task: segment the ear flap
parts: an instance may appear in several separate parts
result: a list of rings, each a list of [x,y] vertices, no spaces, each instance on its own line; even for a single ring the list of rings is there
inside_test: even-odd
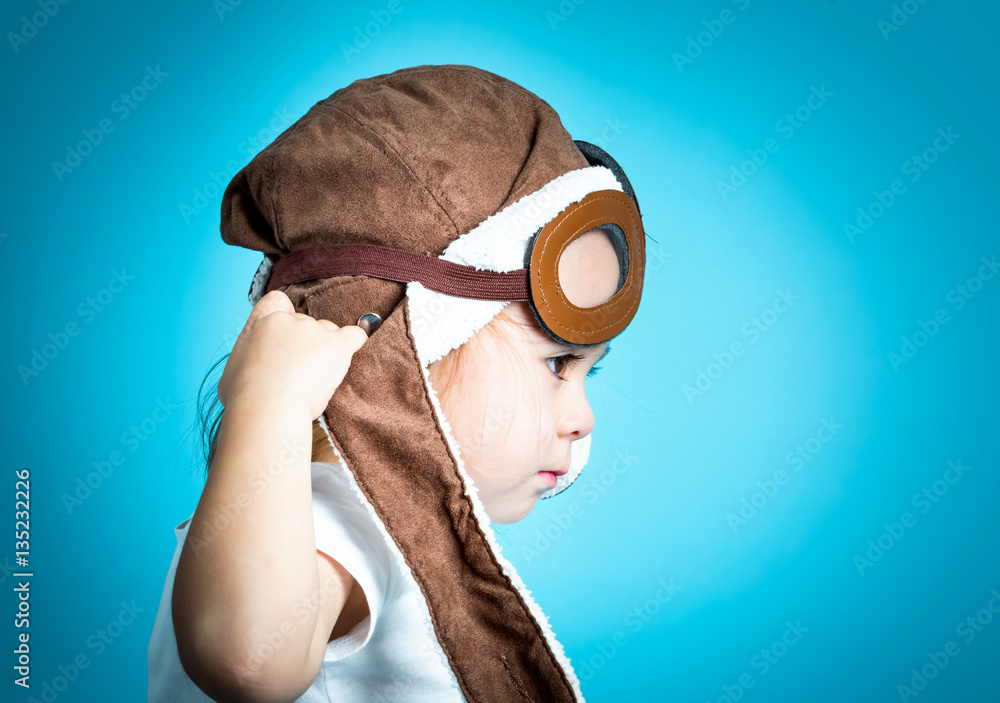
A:
[[[349,372],[323,414],[333,444],[394,545],[424,597],[428,611],[427,626],[432,629],[462,691],[469,701],[505,703],[530,700],[563,703],[582,701],[579,682],[543,614],[508,561],[502,557],[484,509],[466,472],[415,345],[403,285],[361,277],[321,283],[346,287],[336,296],[336,309],[326,309],[322,301],[335,299],[315,287],[300,303],[316,319],[329,319],[339,325],[351,324],[364,312],[377,312],[385,321],[355,355]]]

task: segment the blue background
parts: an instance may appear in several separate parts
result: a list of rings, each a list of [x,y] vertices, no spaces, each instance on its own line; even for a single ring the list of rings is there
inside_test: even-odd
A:
[[[232,6],[197,3],[68,3],[32,33],[37,2],[6,3],[0,15],[3,93],[0,246],[5,273],[7,342],[2,346],[6,536],[0,546],[3,696],[28,699],[12,681],[14,469],[31,469],[31,696],[82,652],[91,663],[57,700],[140,700],[146,695],[146,649],[174,546],[173,526],[192,514],[202,483],[195,413],[198,387],[212,363],[228,352],[250,309],[245,294],[261,255],[222,244],[218,229],[222,184],[275,136],[267,124],[276,115],[298,116],[350,81],[418,64],[470,63],[521,83],[553,105],[574,137],[600,143],[622,163],[636,188],[651,243],[643,307],[589,386],[597,422],[590,464],[577,484],[515,525],[498,527],[499,537],[573,660],[587,701],[1000,701],[1000,615],[989,612],[991,589],[1000,589],[997,451],[1000,282],[980,261],[998,254],[997,7],[968,1],[897,4],[886,2],[635,2],[435,3],[404,0],[389,13],[387,3],[245,2]],[[961,651],[918,693],[900,689],[951,640]],[[52,168],[106,117],[114,128],[68,173]],[[123,601],[144,610],[100,652],[91,638],[119,615]],[[148,66],[162,71],[158,84],[126,114],[113,101],[142,82]],[[959,461],[970,469],[932,503],[919,497]],[[97,482],[94,466],[118,450],[125,460]],[[65,501],[89,475],[98,486],[79,504]],[[984,623],[971,641],[956,627],[979,612]],[[119,294],[102,293],[116,273],[134,277]],[[918,332],[941,308],[948,319],[929,337]],[[896,179],[901,193],[881,212],[876,204]],[[22,373],[53,338],[44,369]],[[773,307],[779,290],[795,301]],[[971,295],[958,310],[959,284]]]

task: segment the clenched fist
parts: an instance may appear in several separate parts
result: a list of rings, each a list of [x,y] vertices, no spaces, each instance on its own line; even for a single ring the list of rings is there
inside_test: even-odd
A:
[[[348,371],[353,355],[365,342],[367,335],[359,326],[339,327],[328,320],[318,320],[295,311],[290,299],[283,292],[275,290],[262,297],[254,307],[230,354],[218,387],[218,395],[223,406],[228,407],[240,397],[254,397],[257,403],[269,400],[297,403],[308,409],[311,419],[320,417]]]

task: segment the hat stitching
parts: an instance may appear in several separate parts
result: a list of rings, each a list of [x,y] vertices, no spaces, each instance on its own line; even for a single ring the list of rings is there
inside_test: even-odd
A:
[[[565,325],[565,328],[575,332],[580,332],[589,331],[598,332],[614,326],[618,322],[613,322],[600,327],[594,328],[582,329],[569,325]],[[556,297],[562,302],[575,308],[585,310],[588,308],[579,308],[570,301],[565,295],[560,285],[556,287]],[[625,290],[630,290],[635,287],[636,276],[632,275],[628,279],[625,286],[619,291],[616,291],[615,295]],[[633,314],[637,310],[640,299],[636,298],[626,312]],[[539,284],[540,293],[542,300],[547,302],[544,288]],[[542,244],[542,251],[545,252],[547,247],[551,244],[551,237]],[[593,199],[595,202],[599,200],[607,199],[609,196],[601,196]],[[635,229],[635,218],[630,214],[633,226]],[[535,279],[539,278],[541,272],[535,271]],[[562,226],[563,222],[556,226],[558,227]]]
[[[271,150],[270,158],[265,162],[265,170],[268,183],[273,185],[270,193],[269,204],[273,234],[276,244],[281,248],[287,251],[288,247],[281,241],[279,221],[277,216],[276,195],[275,191],[278,185],[273,178],[273,169],[275,157],[275,151]]]
[[[338,105],[331,105],[331,108],[342,113],[379,140],[384,147],[383,152],[393,157],[405,168],[407,172],[423,191],[434,203],[438,208],[433,211],[435,216],[446,228],[450,224],[451,234],[459,235],[458,227],[438,198],[427,186],[396,148],[390,143],[386,136],[377,132],[343,107]],[[446,220],[440,219],[443,214]]]

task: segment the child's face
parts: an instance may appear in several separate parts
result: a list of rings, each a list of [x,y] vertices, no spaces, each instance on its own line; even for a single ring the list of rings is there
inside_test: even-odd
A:
[[[605,352],[608,343],[582,349],[571,348],[553,341],[539,328],[525,303],[511,303],[504,310],[514,323],[496,325],[503,339],[482,331],[470,340],[449,393],[442,400],[443,409],[458,443],[465,466],[492,521],[507,524],[524,519],[543,492],[555,486],[554,477],[539,472],[567,473],[569,467],[571,443],[589,434],[595,421],[584,391],[584,381],[589,370]]]

